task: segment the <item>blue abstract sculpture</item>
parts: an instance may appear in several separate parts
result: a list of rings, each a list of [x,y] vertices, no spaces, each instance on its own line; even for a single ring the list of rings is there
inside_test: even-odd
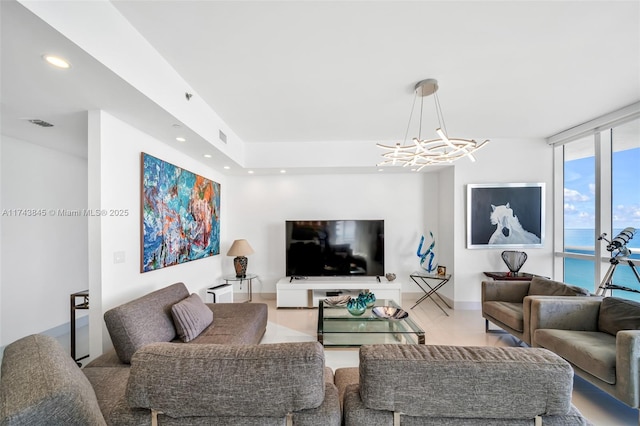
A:
[[[424,253],[421,253],[425,240],[424,236],[421,237],[417,252],[417,256],[420,257],[420,266],[428,273],[435,273],[438,265],[435,256],[434,248],[435,246],[435,240],[431,231],[429,233],[432,241],[428,248],[426,249]]]

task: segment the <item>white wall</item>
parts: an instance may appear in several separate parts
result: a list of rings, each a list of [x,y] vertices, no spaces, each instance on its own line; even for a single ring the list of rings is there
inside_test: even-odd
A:
[[[424,212],[423,198],[424,186],[422,174],[378,174],[292,175],[233,177],[228,178],[227,190],[223,191],[222,202],[232,213],[224,218],[228,230],[223,250],[225,254],[234,239],[246,238],[256,252],[249,257],[248,271],[259,275],[262,283],[253,289],[259,292],[274,293],[277,280],[285,276],[285,220],[358,219],[385,219],[385,262],[386,272],[394,272],[403,283],[403,290],[413,292],[420,291],[411,285],[408,275],[420,265],[416,253],[418,241],[423,232]],[[227,273],[233,272],[232,259],[227,257],[223,262],[223,270]]]
[[[87,207],[87,160],[2,135],[1,148],[1,203],[2,207],[1,226],[1,266],[0,285],[1,303],[0,326],[1,334],[0,347],[29,334],[42,332],[69,322],[69,294],[88,288],[87,265],[87,217],[60,216],[57,209],[80,210]],[[24,213],[17,213],[12,209],[43,209],[45,216],[28,216]]]
[[[100,240],[100,251],[92,262],[101,262],[90,266],[100,271],[91,286],[91,293],[100,292],[101,306],[92,305],[92,309],[103,312],[113,307],[154,290],[176,282],[184,282],[190,291],[199,293],[203,299],[207,290],[221,274],[221,255],[215,256],[140,274],[140,225],[141,152],[144,152],[220,183],[223,195],[221,209],[222,238],[225,233],[225,222],[229,217],[229,205],[225,203],[226,180],[220,173],[195,160],[104,112],[95,111],[90,114],[90,138],[89,163],[93,164],[96,155],[100,155],[100,170],[90,170],[90,180],[92,187],[98,184],[100,193],[100,208],[109,211],[113,209],[129,211],[128,216],[104,217],[100,218]],[[100,343],[106,350],[111,344],[100,313],[100,319],[91,318],[91,326],[98,320],[101,327],[91,327],[91,349],[94,353]],[[114,263],[115,252],[124,252],[125,263]],[[92,250],[98,249],[92,245]]]
[[[419,292],[408,275],[419,268],[419,259],[416,254],[419,238],[432,231],[436,240],[437,263],[447,267],[447,272],[452,274],[451,283],[442,288],[441,293],[452,301],[457,309],[479,309],[481,282],[485,278],[483,271],[507,271],[500,254],[504,249],[466,249],[466,184],[475,183],[546,182],[546,238],[543,248],[525,250],[529,257],[523,271],[552,277],[552,149],[541,139],[495,139],[476,154],[477,162],[461,159],[451,166],[420,174],[358,174],[253,176],[229,178],[229,190],[223,193],[223,203],[229,203],[232,214],[228,221],[229,237],[224,253],[233,239],[246,237],[257,252],[249,257],[249,270],[260,275],[262,283],[254,291],[275,292],[275,281],[284,276],[284,221],[295,219],[385,218],[386,270],[397,273],[403,284],[403,291]],[[223,271],[233,272],[230,258],[223,260]]]
[[[545,240],[542,248],[524,249],[529,258],[521,271],[552,277],[553,269],[553,240],[552,236],[553,208],[553,149],[541,139],[496,139],[476,154],[477,162],[473,163],[463,159],[456,163],[453,179],[448,184],[454,197],[450,216],[453,220],[453,233],[455,267],[453,271],[455,292],[455,308],[479,308],[481,289],[480,282],[485,279],[482,271],[508,271],[500,256],[503,249],[466,249],[466,185],[480,183],[525,183],[542,182],[546,183],[545,204],[545,216],[546,220],[545,233]]]

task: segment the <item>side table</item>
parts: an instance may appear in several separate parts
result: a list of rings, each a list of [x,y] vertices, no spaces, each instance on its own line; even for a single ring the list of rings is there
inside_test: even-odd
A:
[[[258,278],[258,274],[247,274],[243,277],[236,277],[236,275],[232,275],[224,276],[223,279],[225,282],[225,284],[232,284],[235,282],[239,282],[240,290],[242,289],[243,282],[247,282],[248,292],[248,299],[243,301],[245,303],[252,302],[252,281]]]
[[[453,308],[436,292],[448,282],[450,281],[451,276],[450,274],[442,275],[431,274],[418,272],[415,272],[409,275],[411,278],[425,294],[410,308],[413,309],[423,301],[429,298],[448,316],[449,315],[442,307],[433,296],[433,295],[437,296],[449,309]]]
[[[495,280],[500,280],[523,281],[530,281],[534,277],[543,277],[538,275],[527,273],[520,272],[516,274],[509,272],[484,272],[484,275]],[[548,278],[547,276],[543,278]]]

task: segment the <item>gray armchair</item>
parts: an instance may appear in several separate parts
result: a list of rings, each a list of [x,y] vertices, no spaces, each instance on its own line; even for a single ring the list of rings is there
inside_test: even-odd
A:
[[[551,280],[541,277],[533,277],[531,281],[482,281],[482,315],[485,320],[485,331],[489,332],[489,321],[527,344],[531,344],[531,333],[529,327],[529,322],[531,302],[534,298],[542,298],[572,296],[589,296],[590,292],[583,288]]]
[[[640,303],[614,297],[601,298],[585,298],[541,299],[532,301],[530,321],[534,347],[542,347],[554,352],[572,364],[576,374],[634,409],[640,407]]]

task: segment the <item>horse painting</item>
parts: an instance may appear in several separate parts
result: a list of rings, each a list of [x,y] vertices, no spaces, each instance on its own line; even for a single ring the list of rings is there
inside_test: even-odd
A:
[[[541,240],[539,237],[523,228],[518,219],[513,213],[509,203],[505,205],[500,205],[496,206],[492,204],[491,207],[492,211],[490,217],[491,224],[497,226],[490,238],[487,244],[540,244]]]

